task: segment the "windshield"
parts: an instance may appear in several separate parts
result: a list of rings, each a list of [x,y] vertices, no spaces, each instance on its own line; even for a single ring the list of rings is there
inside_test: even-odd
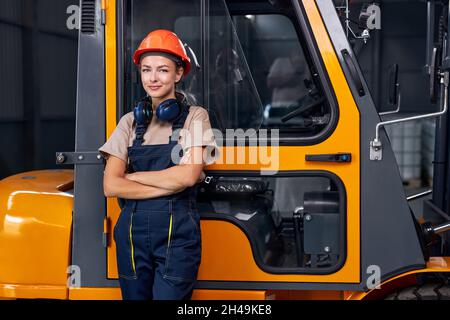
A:
[[[209,87],[207,104],[210,112],[210,116],[217,127],[223,130],[227,128],[259,129],[262,123],[263,107],[262,103],[240,41],[234,23],[224,0],[211,2],[210,13],[207,19],[209,26],[209,31],[207,35],[208,56],[210,71],[207,75]]]
[[[125,75],[125,111],[131,110],[133,103],[145,94],[140,83],[138,70],[131,62],[132,54],[146,34],[153,30],[163,28],[174,31],[186,45],[187,51],[194,65],[191,71],[178,86],[177,90],[185,93],[190,104],[203,106],[208,111],[212,126],[223,131],[227,129],[247,129],[276,128],[283,132],[292,132],[301,137],[316,136],[326,129],[331,121],[330,107],[322,92],[318,75],[307,53],[294,10],[290,2],[283,2],[283,6],[266,1],[237,1],[215,0],[204,1],[172,0],[155,0],[150,2],[145,0],[126,1],[126,21],[125,44],[126,48]]]

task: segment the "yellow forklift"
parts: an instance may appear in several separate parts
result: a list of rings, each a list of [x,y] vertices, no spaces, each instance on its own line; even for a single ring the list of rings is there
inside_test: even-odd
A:
[[[0,298],[93,299],[120,299],[114,242],[111,235],[120,210],[118,199],[105,198],[102,185],[104,160],[97,150],[111,134],[119,120],[143,94],[137,70],[132,66],[132,54],[140,41],[150,30],[161,28],[173,30],[184,41],[194,68],[177,88],[187,93],[190,104],[203,105],[208,111],[221,151],[221,159],[206,168],[206,179],[198,187],[198,206],[201,216],[202,260],[193,299],[450,299],[449,223],[450,201],[448,149],[448,90],[450,66],[450,48],[448,44],[448,1],[428,1],[428,73],[436,112],[412,118],[391,120],[379,115],[333,2],[324,0],[81,0],[75,151],[56,153],[57,164],[74,164],[74,169],[32,171],[12,176],[0,181]],[[426,117],[437,119],[435,169],[432,198],[424,201],[422,218],[416,220],[408,202],[425,194],[406,196],[395,157],[384,127],[391,124]],[[393,70],[390,97],[395,110],[398,85]],[[294,89],[299,93],[290,103],[282,100]]]

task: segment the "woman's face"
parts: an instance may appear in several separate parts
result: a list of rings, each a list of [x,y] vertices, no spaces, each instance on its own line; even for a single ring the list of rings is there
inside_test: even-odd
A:
[[[162,56],[147,55],[142,59],[140,67],[142,84],[146,92],[152,99],[162,101],[172,97],[173,99],[175,92],[175,83],[180,80],[183,74],[183,67],[177,67],[174,61]]]

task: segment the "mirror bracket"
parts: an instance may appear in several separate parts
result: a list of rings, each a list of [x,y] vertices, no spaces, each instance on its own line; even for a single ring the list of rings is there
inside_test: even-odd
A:
[[[443,115],[447,112],[448,106],[448,90],[450,79],[450,70],[440,74],[440,82],[444,87],[444,93],[443,106],[441,111],[437,112],[420,115],[404,118],[392,120],[381,122],[376,125],[375,134],[374,140],[370,141],[370,160],[374,161],[378,161],[382,160],[382,152],[383,146],[381,141],[379,135],[380,128],[384,126],[389,125],[428,118],[432,118],[439,117]]]

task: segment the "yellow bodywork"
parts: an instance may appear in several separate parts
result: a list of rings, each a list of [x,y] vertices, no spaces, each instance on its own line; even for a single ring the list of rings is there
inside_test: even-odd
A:
[[[367,292],[353,291],[319,290],[212,290],[200,289],[194,290],[192,300],[272,300],[276,299],[289,300],[357,300],[372,299],[376,295],[382,298],[389,293],[388,289],[394,291],[402,288],[405,284],[414,285],[414,282],[404,280],[419,274],[428,273],[446,273],[450,272],[450,257],[432,257],[428,263],[425,269],[412,271],[399,275],[387,280],[380,285],[380,290],[376,289]],[[70,299],[121,299],[121,294],[119,288],[70,288]]]
[[[67,278],[67,269],[70,264],[70,254],[73,195],[65,192],[73,187],[73,170],[47,170],[22,173],[6,178],[0,182],[0,297],[7,298],[51,298],[64,299],[68,297]]]

